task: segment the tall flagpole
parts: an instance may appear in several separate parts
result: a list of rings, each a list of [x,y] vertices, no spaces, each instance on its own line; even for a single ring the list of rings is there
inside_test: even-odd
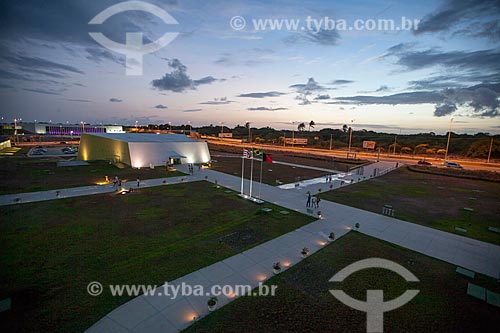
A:
[[[260,175],[259,192],[259,200],[261,196],[261,192],[262,178],[262,173],[263,161],[264,155],[262,154],[261,160],[260,171]]]
[[[252,196],[252,191],[253,175],[253,150],[252,148],[251,164],[251,170],[250,181],[250,185],[249,194],[251,198]]]
[[[241,181],[241,195],[243,195],[244,185],[244,164],[245,156],[242,156],[242,164]]]

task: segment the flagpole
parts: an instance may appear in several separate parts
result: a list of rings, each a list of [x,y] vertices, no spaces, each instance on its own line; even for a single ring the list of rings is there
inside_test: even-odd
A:
[[[251,198],[252,196],[252,191],[253,175],[253,151],[252,149],[251,164],[251,170],[250,181],[250,185],[249,194]]]
[[[264,155],[263,153],[261,159],[260,171],[260,175],[259,192],[259,200],[261,196],[261,192],[262,178],[262,171]]]
[[[245,156],[242,156],[242,164],[241,181],[241,195],[243,195],[244,187],[244,164]]]

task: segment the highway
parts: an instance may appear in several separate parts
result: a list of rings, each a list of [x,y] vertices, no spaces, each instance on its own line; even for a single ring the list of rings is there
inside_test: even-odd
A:
[[[379,161],[409,164],[417,164],[419,160],[425,160],[432,163],[433,166],[443,167],[444,158],[435,158],[419,155],[414,155],[396,154],[361,151],[351,151],[356,154],[356,158],[365,159],[372,161]],[[265,144],[252,144],[253,147],[269,151],[292,152],[298,152],[311,154],[321,156],[326,156],[343,158],[347,158],[347,150],[329,150],[307,147],[303,147],[281,146]],[[452,161],[461,164],[465,169],[476,170],[483,170],[500,172],[500,163],[493,163],[495,162],[485,163],[488,161],[478,159],[476,160],[460,158],[449,156],[448,161]],[[226,141],[207,137],[203,137],[204,140],[211,144],[245,148],[249,148],[250,144],[232,141]]]

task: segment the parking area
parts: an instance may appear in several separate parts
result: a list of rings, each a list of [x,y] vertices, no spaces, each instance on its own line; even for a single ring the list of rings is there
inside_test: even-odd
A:
[[[67,156],[65,157],[77,156],[78,152],[78,146],[61,145],[55,146],[43,146],[39,145],[30,149],[27,155],[30,157],[46,157]]]

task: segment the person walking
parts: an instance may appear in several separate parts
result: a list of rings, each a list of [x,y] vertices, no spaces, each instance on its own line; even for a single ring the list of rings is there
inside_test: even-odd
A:
[[[310,207],[311,205],[311,194],[308,190],[307,192],[307,196],[306,207]]]
[[[137,187],[141,186],[140,185],[140,179],[141,178],[137,177]]]

